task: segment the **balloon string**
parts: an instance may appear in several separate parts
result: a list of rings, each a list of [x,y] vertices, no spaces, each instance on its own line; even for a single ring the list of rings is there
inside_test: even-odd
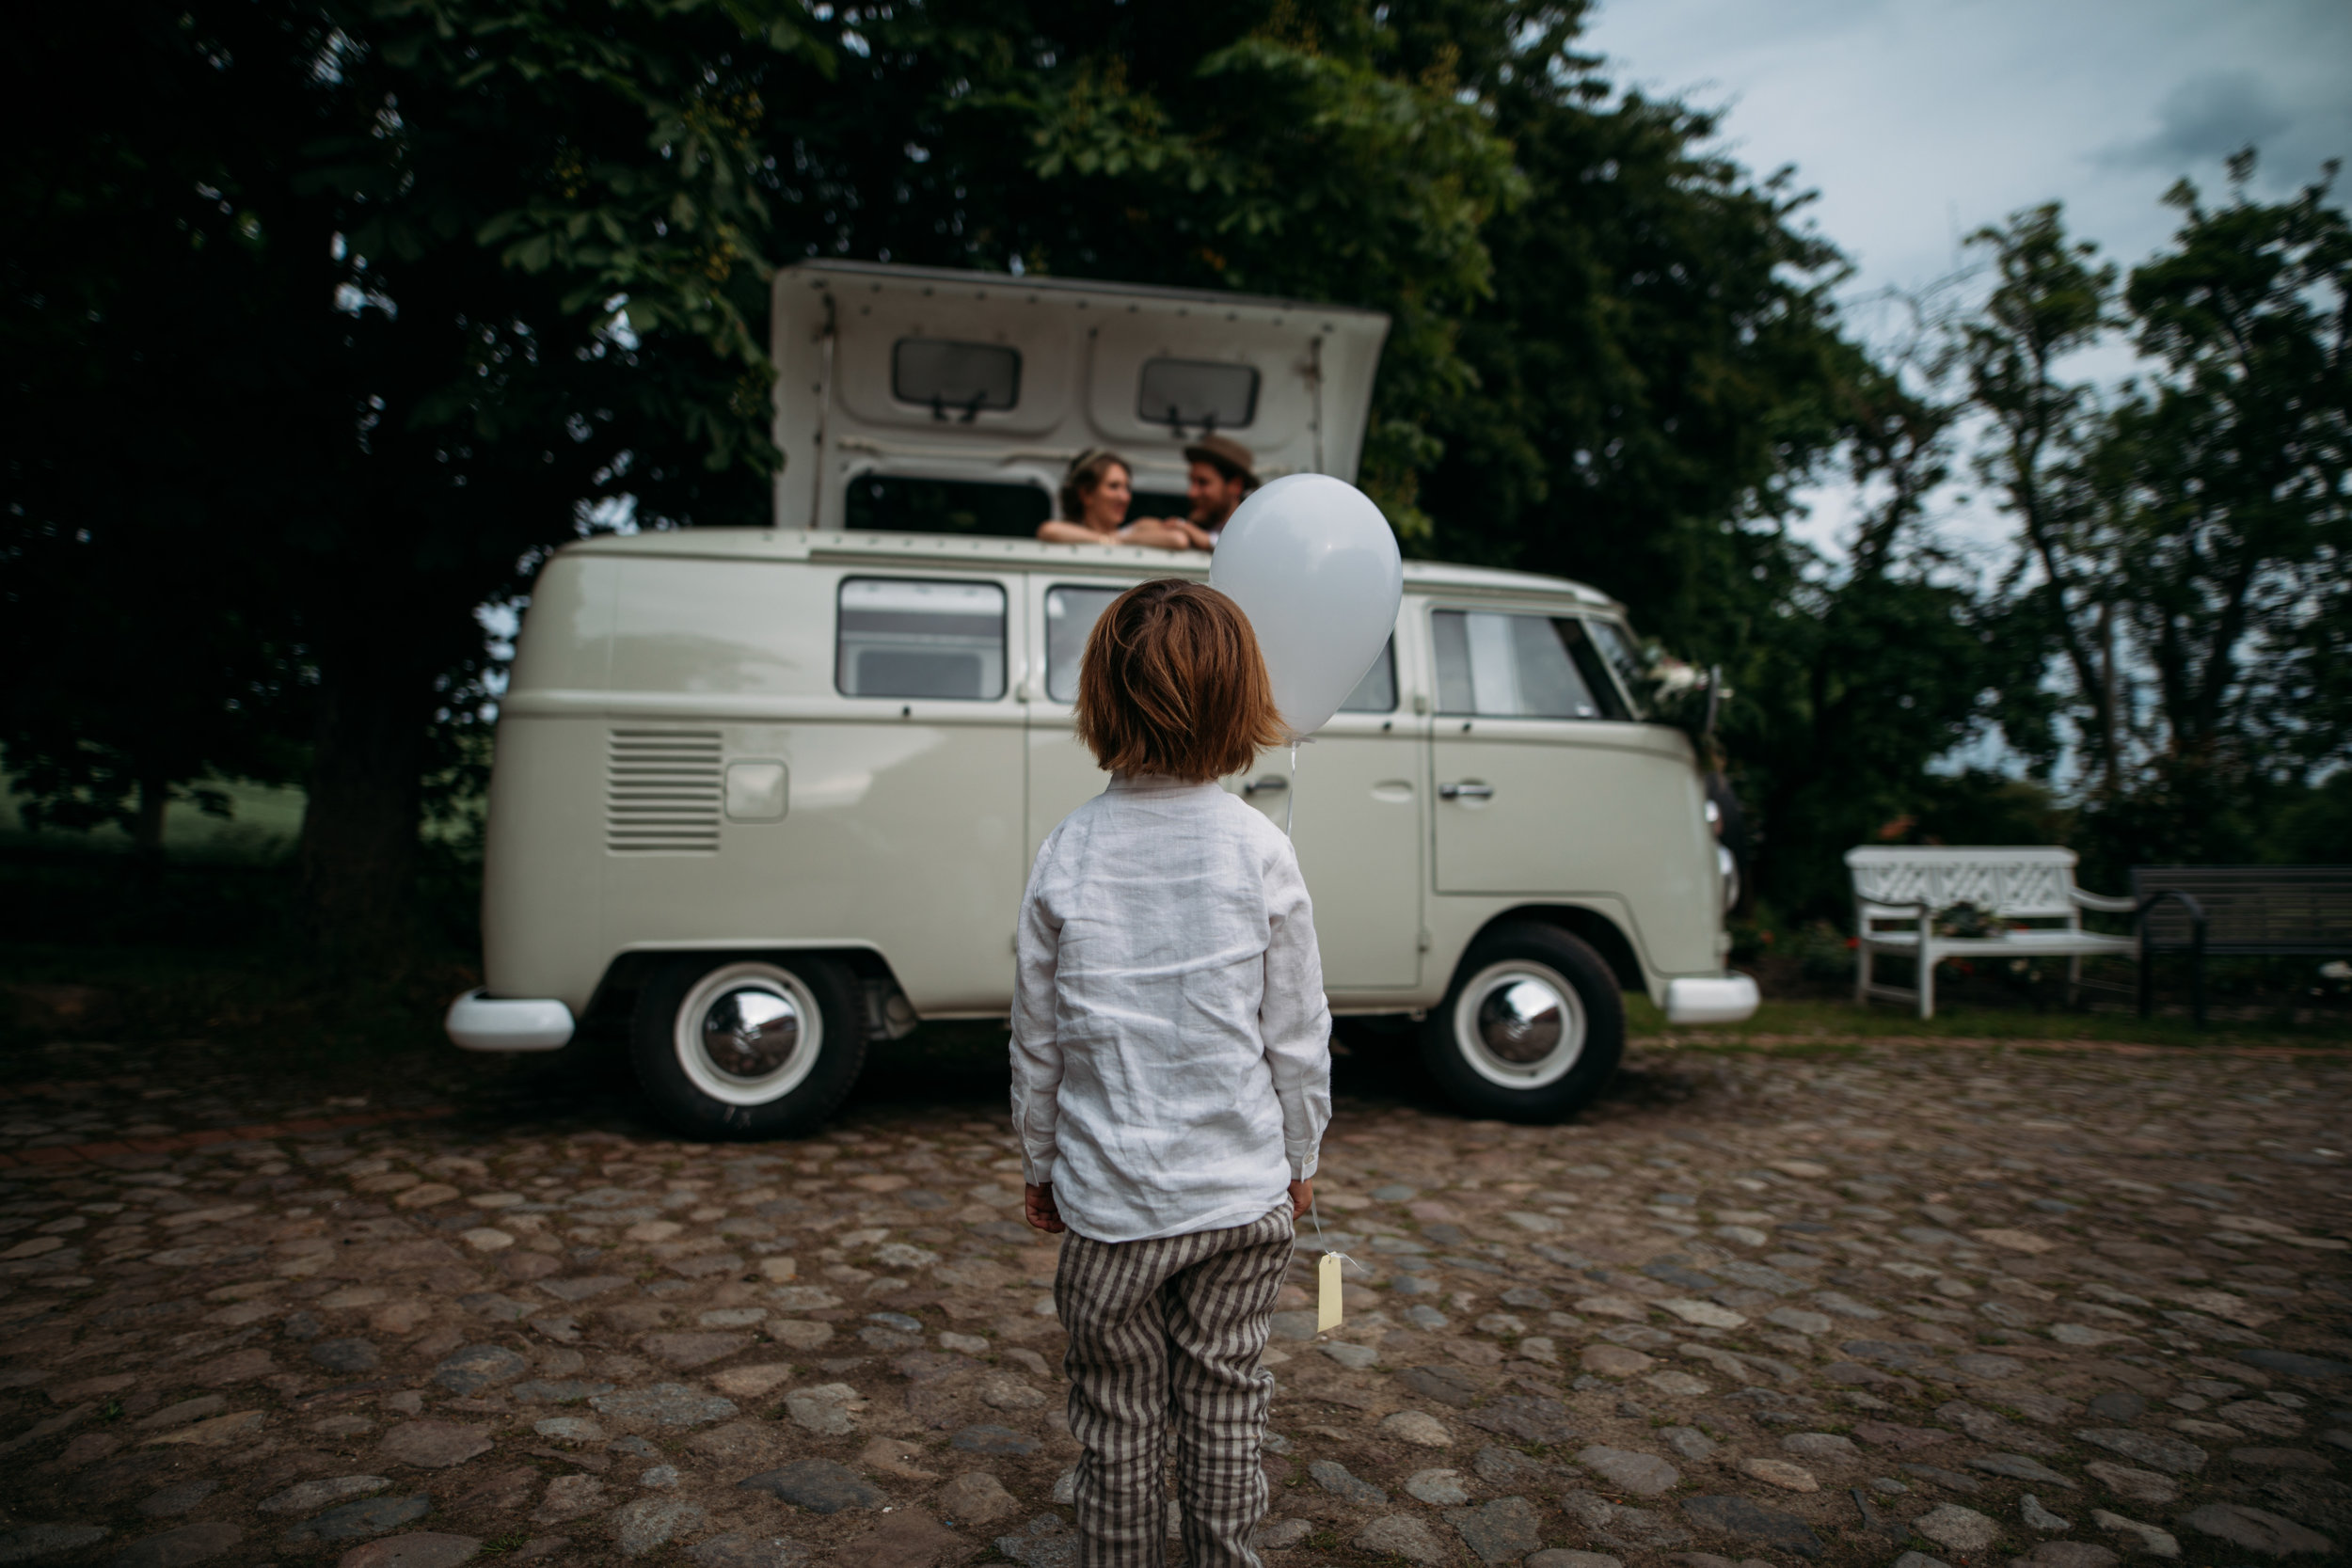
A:
[[[1316,1228],[1318,1243],[1325,1244],[1324,1233],[1320,1222],[1318,1206],[1311,1196],[1309,1216]],[[1345,1254],[1330,1254],[1326,1243],[1325,1255],[1338,1257],[1343,1265],[1356,1267],[1360,1272],[1371,1273],[1368,1268]]]
[[[1294,739],[1289,748],[1290,755],[1291,787],[1285,791],[1285,837],[1291,837],[1296,796],[1295,783],[1297,768],[1297,742]]]

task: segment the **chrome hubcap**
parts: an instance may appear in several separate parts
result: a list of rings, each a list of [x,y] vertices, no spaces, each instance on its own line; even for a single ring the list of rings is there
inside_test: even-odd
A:
[[[1504,1061],[1523,1065],[1541,1061],[1556,1049],[1564,1030],[1564,1006],[1559,995],[1548,986],[1532,979],[1518,979],[1490,990],[1480,1006],[1477,1021],[1478,1034],[1487,1052]]]
[[[682,1000],[675,1016],[675,1045],[679,1065],[695,1088],[711,1099],[730,1105],[759,1106],[785,1097],[808,1078],[823,1050],[823,1018],[813,994],[797,974],[771,963],[746,962],[723,966],[704,976]]]
[[[1587,1034],[1587,1019],[1579,995],[1565,978],[1546,966],[1528,960],[1513,960],[1488,967],[1471,978],[1459,994],[1454,1012],[1454,1034],[1466,1062],[1481,1076],[1500,1085],[1521,1090],[1544,1087],[1565,1076],[1580,1060]]]
[[[744,987],[725,992],[705,1010],[699,1029],[705,1053],[716,1070],[742,1081],[765,1078],[786,1065],[798,1046],[802,1031],[800,1010],[789,997],[766,989]]]

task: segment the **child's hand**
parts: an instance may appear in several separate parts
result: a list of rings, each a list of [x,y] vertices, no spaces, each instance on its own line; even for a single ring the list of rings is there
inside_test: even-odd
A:
[[[1289,1183],[1288,1192],[1293,1204],[1295,1220],[1305,1216],[1312,1204],[1312,1182],[1311,1179],[1306,1180],[1295,1180]]]
[[[1059,1215],[1053,1196],[1051,1184],[1025,1184],[1024,1203],[1025,1221],[1034,1228],[1049,1234],[1060,1234],[1067,1229]]]

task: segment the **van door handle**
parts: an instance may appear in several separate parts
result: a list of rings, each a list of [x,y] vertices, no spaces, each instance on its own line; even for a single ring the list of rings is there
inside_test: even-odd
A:
[[[1495,792],[1493,785],[1480,783],[1439,784],[1438,792],[1441,800],[1487,800],[1492,798]]]
[[[1289,789],[1288,780],[1279,775],[1270,775],[1243,784],[1243,794],[1248,797],[1262,793],[1279,793]]]

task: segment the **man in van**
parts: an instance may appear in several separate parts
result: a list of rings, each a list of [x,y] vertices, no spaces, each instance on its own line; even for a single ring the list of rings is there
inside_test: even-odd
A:
[[[1223,435],[1209,433],[1184,450],[1189,465],[1187,486],[1190,526],[1206,536],[1206,543],[1196,543],[1196,547],[1211,547],[1242,500],[1260,484],[1254,473],[1254,455],[1248,449]]]

